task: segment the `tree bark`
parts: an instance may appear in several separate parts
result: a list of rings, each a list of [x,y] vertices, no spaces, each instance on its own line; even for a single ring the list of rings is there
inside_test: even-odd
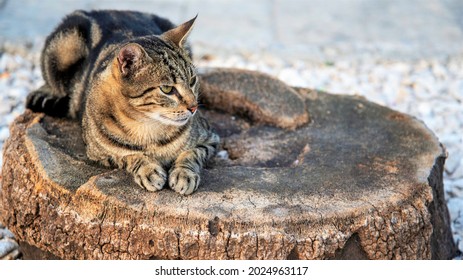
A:
[[[204,102],[210,107],[202,112],[221,136],[222,146],[230,157],[215,157],[203,172],[201,188],[191,196],[182,196],[168,189],[153,193],[141,189],[124,170],[107,169],[87,159],[79,125],[76,121],[53,118],[28,111],[16,119],[11,128],[11,135],[5,144],[0,197],[0,219],[16,236],[18,240],[46,252],[48,258],[81,259],[399,259],[450,259],[457,253],[450,231],[448,212],[443,195],[442,171],[446,156],[445,149],[423,123],[409,116],[375,104],[356,96],[335,95],[306,89],[292,88],[261,74],[244,71],[215,69],[204,72],[201,76]]]

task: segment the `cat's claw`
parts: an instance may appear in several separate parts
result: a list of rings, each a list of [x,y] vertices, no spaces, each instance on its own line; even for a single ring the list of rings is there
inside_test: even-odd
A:
[[[164,186],[166,182],[166,175],[165,171],[160,168],[156,166],[149,165],[145,165],[140,167],[136,174],[134,174],[134,179],[136,183],[145,189],[152,192],[161,190]]]
[[[191,170],[186,168],[180,167],[176,167],[171,170],[169,177],[169,184],[170,188],[179,193],[184,195],[188,195],[193,193],[198,188],[200,180],[199,174],[198,174]]]

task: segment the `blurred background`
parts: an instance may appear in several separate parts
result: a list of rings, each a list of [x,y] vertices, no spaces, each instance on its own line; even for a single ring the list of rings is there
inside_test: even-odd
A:
[[[455,241],[463,252],[463,21],[463,0],[252,0],[153,0],[135,1],[87,0],[36,1],[30,0],[0,0],[0,150],[9,134],[8,126],[14,118],[24,111],[23,103],[28,92],[42,84],[39,62],[40,52],[45,38],[60,21],[62,17],[76,9],[127,9],[153,13],[166,17],[179,24],[199,14],[195,27],[189,39],[192,44],[196,65],[204,66],[236,67],[262,71],[277,77],[290,85],[308,87],[340,94],[359,94],[372,101],[412,115],[423,121],[439,138],[449,152],[444,177],[446,193]],[[0,258],[14,258],[18,256],[14,237],[0,223]]]

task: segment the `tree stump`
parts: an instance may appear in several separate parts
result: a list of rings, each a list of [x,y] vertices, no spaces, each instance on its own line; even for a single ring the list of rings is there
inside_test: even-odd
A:
[[[86,259],[435,259],[449,259],[457,253],[450,231],[448,211],[444,199],[442,173],[446,156],[445,149],[423,123],[409,116],[378,105],[356,96],[335,95],[307,89],[290,87],[265,75],[247,71],[215,69],[204,71],[201,76],[204,101],[210,108],[202,110],[222,138],[222,147],[228,154],[222,152],[204,169],[200,189],[191,196],[182,196],[168,189],[153,193],[140,189],[125,171],[104,168],[87,159],[79,125],[76,121],[53,118],[28,111],[13,123],[9,140],[5,144],[0,197],[1,220],[16,236],[25,248],[39,248],[43,258]],[[24,258],[33,257],[32,253],[24,252]]]

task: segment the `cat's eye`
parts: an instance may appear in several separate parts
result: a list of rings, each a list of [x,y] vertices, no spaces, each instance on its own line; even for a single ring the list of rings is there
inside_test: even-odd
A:
[[[173,87],[171,86],[160,86],[161,91],[166,94],[168,94],[172,92]]]
[[[197,78],[198,77],[194,76],[190,79],[190,87],[192,87],[196,84]]]

